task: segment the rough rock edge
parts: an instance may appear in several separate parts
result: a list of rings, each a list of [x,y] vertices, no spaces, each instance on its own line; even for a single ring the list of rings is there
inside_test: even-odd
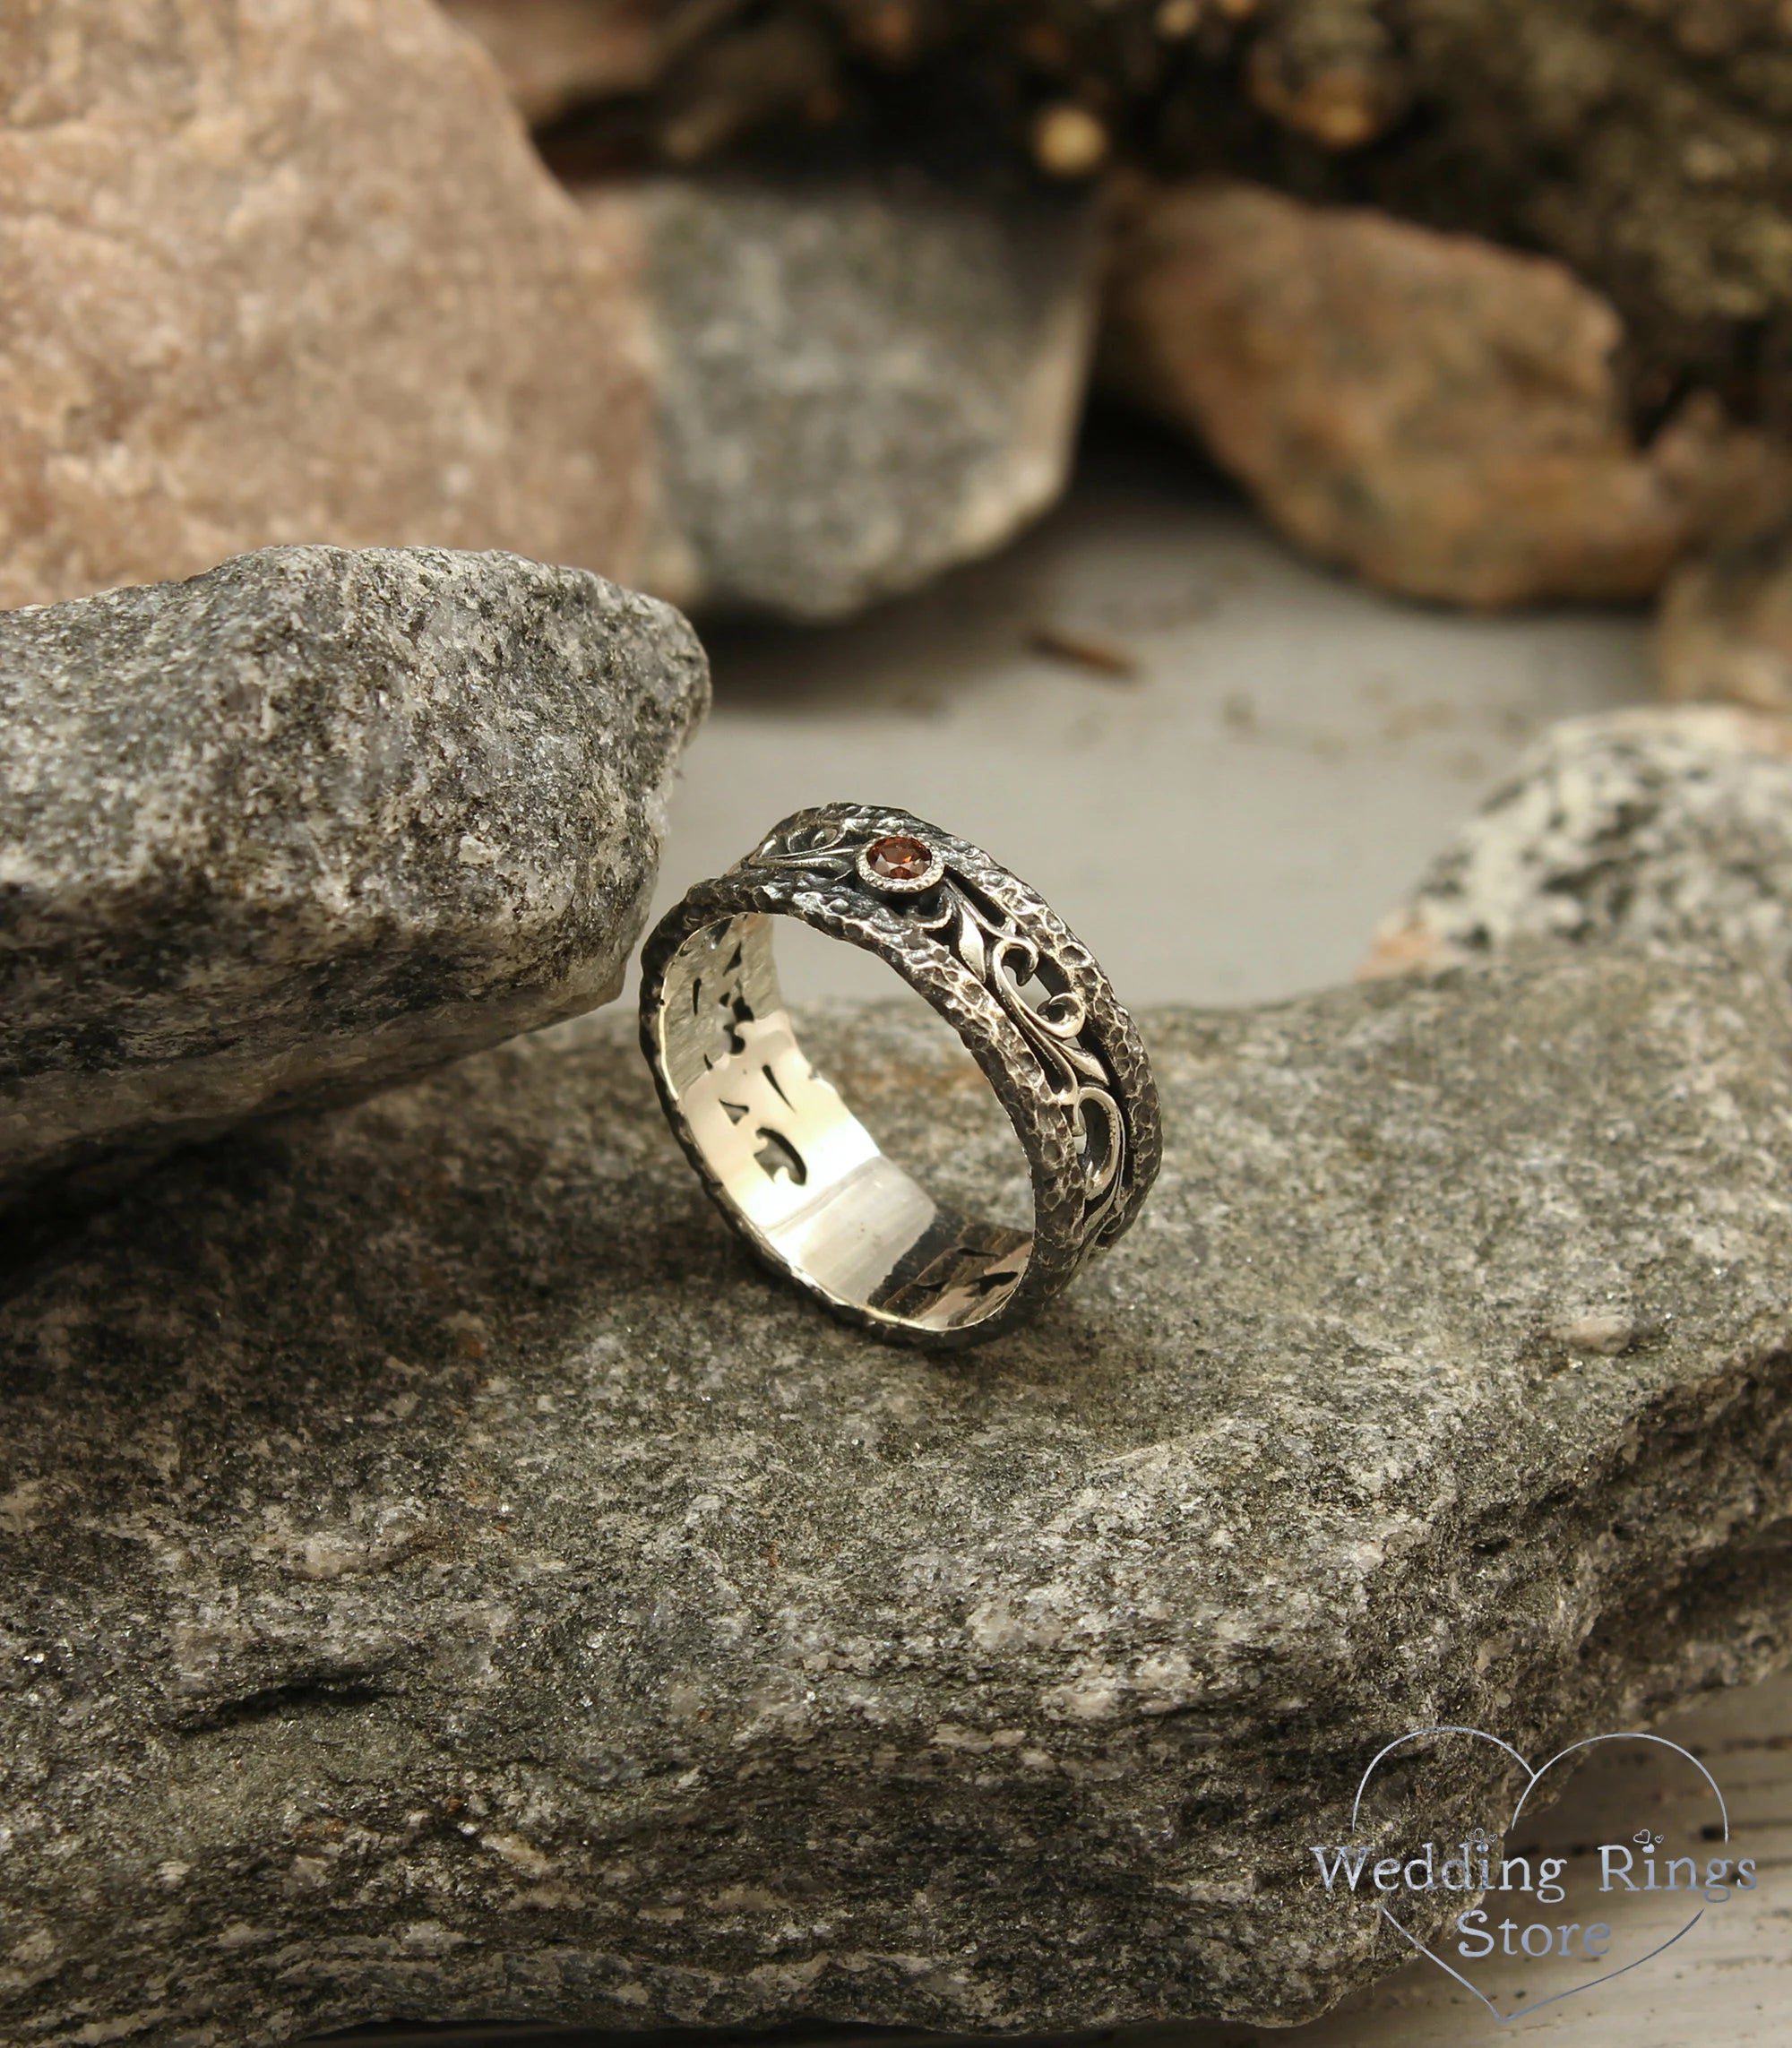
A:
[[[350,1102],[520,1033],[601,1005],[619,993],[654,882],[676,759],[708,705],[707,661],[687,623],[668,606],[593,574],[495,552],[279,546],[233,557],[197,576],[0,615],[0,697],[15,721],[0,767],[19,776],[19,806],[0,835],[0,916],[19,999],[0,1027],[0,1127],[12,1124],[0,1168],[0,1210],[23,1200],[82,1201],[109,1192],[174,1145],[204,1141],[246,1118]],[[504,756],[558,740],[626,780],[619,812],[594,820],[573,810],[505,848],[503,891],[444,880],[438,845],[450,821],[482,818],[481,778],[516,785],[521,770]],[[185,693],[220,719],[218,745],[198,747],[184,723],[168,731],[167,758],[131,743],[129,701],[83,687],[119,671],[168,700]],[[532,660],[544,701],[528,707],[495,690],[480,759],[444,688],[455,676],[478,685]],[[310,850],[272,858],[265,847],[312,840],[304,809],[330,773],[346,778],[345,809]],[[360,719],[375,761],[365,788],[306,733],[322,721],[350,735]],[[231,768],[277,744],[294,779],[286,790],[235,787]],[[398,641],[411,669],[391,710],[368,679]],[[265,732],[230,728],[243,689],[266,693]],[[345,843],[357,830],[380,839],[376,857],[345,875]],[[505,664],[493,644],[507,625],[525,645]],[[237,974],[237,992],[207,985],[220,965]],[[551,730],[549,685],[570,729]],[[243,814],[216,814],[220,791]],[[584,893],[558,871],[572,860]]]

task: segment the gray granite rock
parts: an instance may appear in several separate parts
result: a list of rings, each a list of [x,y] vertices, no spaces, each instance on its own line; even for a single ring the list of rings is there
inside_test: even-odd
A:
[[[1056,197],[985,202],[890,177],[844,183],[761,182],[721,177],[655,179],[626,202],[599,189],[589,197],[595,209],[638,203],[643,211],[649,309],[658,350],[659,519],[643,579],[681,604],[821,619],[845,615],[995,548],[1055,501],[1066,478],[1083,392],[1096,301],[1094,218],[1087,202]]]
[[[54,1182],[63,1194],[105,1183],[149,1156],[250,1115],[353,1097],[612,997],[645,911],[675,761],[708,699],[705,660],[687,624],[668,607],[588,574],[498,554],[291,546],[239,556],[201,576],[0,615],[0,1207]]]
[[[383,2016],[736,2023],[800,2015],[990,2030],[1212,2013],[1290,2022],[1400,1959],[1366,1915],[1323,1907],[1305,1844],[1336,1838],[1363,1763],[1391,1733],[1434,1720],[1480,1723],[1526,1749],[1632,1721],[1792,1648],[1792,1010],[1776,976],[1606,949],[1334,993],[1255,1013],[1148,1016],[1165,1097],[1167,1162],[1142,1221],[1041,1326],[967,1356],[901,1353],[832,1323],[747,1261],[676,1151],[619,1017],[562,1027],[331,1118],[280,1123],[168,1163],[16,1281],[0,1322],[0,2041],[252,2044]],[[956,1047],[875,1008],[816,1032],[814,1046],[898,1148],[968,1200],[1012,1198],[1017,1164]],[[1484,1786],[1422,1782],[1426,1822],[1447,1838]]]
[[[1590,944],[1616,938],[1642,946],[1699,944],[1764,958],[1782,971],[1792,969],[1792,720],[1721,706],[1633,709],[1564,721],[1551,728],[1381,926],[1365,971],[1373,975],[1435,968],[1483,957],[1525,938]]]

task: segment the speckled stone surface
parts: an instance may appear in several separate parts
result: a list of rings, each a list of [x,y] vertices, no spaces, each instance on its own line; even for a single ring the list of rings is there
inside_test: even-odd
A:
[[[202,576],[0,615],[0,1203],[101,1185],[146,1157],[250,1114],[355,1096],[615,994],[657,871],[666,797],[679,752],[707,702],[707,666],[690,627],[670,608],[587,573],[495,553],[277,547],[235,558]]]
[[[1366,970],[1373,975],[1434,968],[1486,956],[1516,942],[1542,938],[1582,946],[1618,939],[1641,947],[1710,943],[1792,970],[1792,719],[1735,707],[1635,708],[1560,722],[1544,736],[1382,925]]]
[[[682,604],[815,619],[840,616],[993,550],[1055,500],[1067,478],[1095,316],[1098,245],[1090,207],[1068,198],[988,202],[883,176],[844,182],[659,177],[620,194],[595,186],[586,196],[600,234],[616,209],[641,209],[649,320],[658,345],[659,512],[641,580]]]
[[[1335,993],[1256,1013],[1147,1013],[1166,1108],[1167,1164],[1142,1221],[1034,1329],[953,1358],[884,1348],[832,1322],[748,1262],[676,1150],[619,1015],[561,1028],[330,1118],[264,1127],[166,1165],[13,1282],[0,1329],[0,2041],[254,2044],[381,2017],[737,2022],[805,2014],[969,2030],[1218,2013],[1293,2020],[1395,1962],[1361,1916],[1320,1910],[1305,1843],[1335,1839],[1363,1763],[1392,1734],[1433,1720],[1478,1722],[1525,1748],[1627,1722],[1785,1655],[1792,1625],[1792,1085],[1789,999],[1777,977],[1605,950]],[[1004,1206],[1023,1183],[967,1062],[901,1015],[876,1009],[816,1030],[812,1044],[874,1124],[954,1196]],[[1426,1833],[1455,1824],[1478,1788],[1424,1783]]]

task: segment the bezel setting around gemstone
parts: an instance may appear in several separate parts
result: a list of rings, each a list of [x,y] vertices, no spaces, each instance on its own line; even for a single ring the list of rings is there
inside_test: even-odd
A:
[[[868,887],[880,893],[892,895],[916,895],[935,888],[944,875],[944,862],[938,850],[910,833],[891,832],[872,840],[857,854],[856,865],[858,876]]]

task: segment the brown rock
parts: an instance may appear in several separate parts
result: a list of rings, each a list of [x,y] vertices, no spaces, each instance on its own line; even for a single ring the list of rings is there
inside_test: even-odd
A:
[[[478,40],[495,61],[519,108],[530,122],[545,122],[584,100],[642,91],[653,83],[659,65],[659,22],[668,12],[667,0],[438,0],[450,17]]]
[[[235,552],[283,540],[494,547],[628,575],[642,494],[649,419],[631,274],[630,216],[616,215],[608,244],[595,235],[537,162],[491,65],[426,0],[297,0],[277,9],[198,0],[62,0],[0,11],[0,607],[188,574]]]
[[[1759,495],[1773,466],[1756,438],[1730,431],[1708,400],[1696,403],[1646,451],[1633,441],[1611,364],[1622,331],[1613,308],[1557,263],[1354,209],[1316,209],[1247,184],[1197,183],[1147,199],[1122,235],[1110,293],[1105,374],[1121,391],[1196,433],[1293,539],[1405,594],[1490,606],[1552,598],[1608,598],[1644,595],[1744,485]]]
[[[1664,694],[1675,699],[1721,699],[1774,711],[1792,710],[1792,529],[1783,528],[1720,548],[1676,570],[1664,591],[1655,634],[1655,654]]]

